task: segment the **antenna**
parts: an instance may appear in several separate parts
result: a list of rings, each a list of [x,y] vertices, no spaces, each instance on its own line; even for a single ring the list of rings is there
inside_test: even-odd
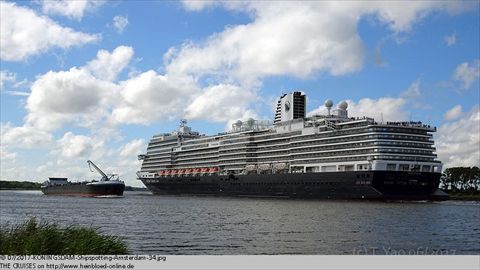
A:
[[[187,120],[185,119],[181,119],[180,122],[180,127],[182,127],[186,126],[187,122]]]
[[[383,112],[381,112],[381,122],[383,125],[384,121],[383,116]]]

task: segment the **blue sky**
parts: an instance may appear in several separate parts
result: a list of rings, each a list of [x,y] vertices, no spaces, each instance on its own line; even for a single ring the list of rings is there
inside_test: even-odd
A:
[[[77,179],[96,176],[87,170],[86,160],[91,159],[98,162],[106,171],[120,173],[128,184],[137,185],[134,174],[140,167],[135,155],[145,151],[146,143],[153,134],[175,130],[180,118],[187,118],[191,126],[202,133],[210,134],[225,131],[235,119],[273,119],[273,105],[280,94],[295,90],[304,91],[308,96],[308,112],[321,114],[323,101],[328,98],[337,103],[347,99],[350,115],[379,117],[383,114],[384,120],[407,120],[422,121],[437,126],[437,153],[446,166],[480,166],[480,114],[479,110],[480,42],[479,1],[343,2],[260,2],[238,1],[233,2],[101,1],[43,1],[21,2],[1,1],[1,179],[43,181],[46,177],[56,175]]]

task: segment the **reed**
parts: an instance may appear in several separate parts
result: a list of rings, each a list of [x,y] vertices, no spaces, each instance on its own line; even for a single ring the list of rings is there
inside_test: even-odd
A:
[[[94,229],[77,226],[69,226],[61,229],[57,224],[47,223],[38,223],[34,217],[25,222],[17,225],[9,226],[2,226],[0,229],[0,254],[9,255],[17,255],[21,254],[36,255],[44,254],[53,255],[84,255],[89,254],[93,255],[102,254],[112,255],[128,253],[127,245],[117,236],[105,235],[101,234]]]

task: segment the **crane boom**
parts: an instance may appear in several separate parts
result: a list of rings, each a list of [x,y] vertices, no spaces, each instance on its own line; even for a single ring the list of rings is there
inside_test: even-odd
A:
[[[91,161],[89,160],[87,160],[87,162],[91,171],[93,172],[93,170],[91,168],[92,165],[102,176],[102,180],[106,181],[109,180],[109,177],[98,167]]]

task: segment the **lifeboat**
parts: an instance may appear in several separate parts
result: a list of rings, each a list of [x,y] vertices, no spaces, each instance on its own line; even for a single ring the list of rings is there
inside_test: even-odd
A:
[[[171,171],[169,170],[165,170],[163,174],[163,176],[167,177],[171,175]]]
[[[161,170],[157,172],[160,177],[163,177],[165,172],[164,170]]]
[[[184,174],[185,170],[183,169],[181,169],[177,171],[177,175],[180,176],[182,176]]]
[[[195,174],[195,175],[199,173],[200,173],[201,169],[199,168],[194,168],[193,170],[193,174]]]
[[[191,174],[193,170],[191,169],[185,169],[185,173],[184,171],[185,175],[190,175]]]
[[[200,172],[201,174],[205,174],[209,172],[209,168],[201,168]]]
[[[218,167],[213,167],[208,169],[210,170],[208,172],[211,174],[217,173],[219,171]]]

